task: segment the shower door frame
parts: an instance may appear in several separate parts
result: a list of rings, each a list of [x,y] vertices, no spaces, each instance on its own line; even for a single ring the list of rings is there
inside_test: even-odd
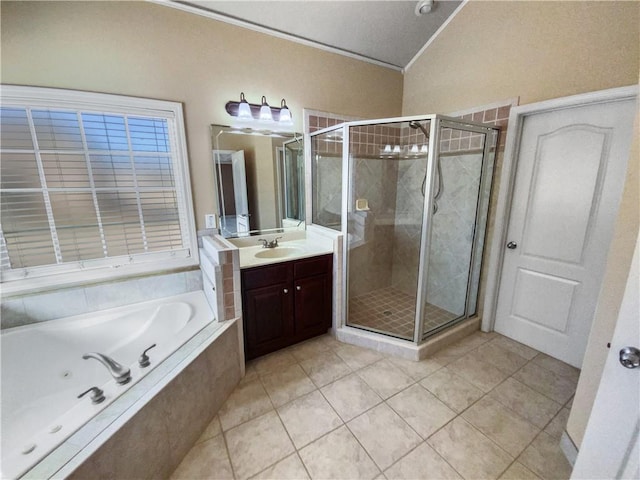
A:
[[[489,175],[489,163],[491,163],[491,171],[495,173],[495,168],[500,128],[496,126],[489,126],[483,123],[468,121],[442,115],[436,115],[436,119],[432,126],[437,129],[437,148],[432,149],[440,156],[440,148],[439,136],[441,128],[448,128],[484,134],[485,136],[483,148],[481,169],[476,204],[476,211],[473,229],[473,234],[465,294],[465,304],[464,313],[458,317],[428,332],[424,332],[424,319],[418,322],[416,318],[416,330],[415,335],[419,337],[418,345],[430,337],[474,315],[477,311],[478,297],[476,293],[475,306],[472,311],[469,303],[472,281],[475,271],[476,252],[479,239],[477,232],[482,209],[481,200],[486,203],[487,215],[483,236],[486,241],[493,175]],[[426,253],[426,249],[431,247],[433,204],[433,197],[427,212],[426,199],[425,195],[425,213],[428,217],[428,222],[426,216],[423,221],[427,228],[423,228],[423,233],[428,236],[428,240],[422,239],[421,249],[421,270],[425,272],[425,281],[420,287],[424,288],[419,299],[422,304],[427,295],[427,286],[429,257]],[[489,136],[493,133],[497,134],[493,162],[486,161],[491,153],[492,143]],[[480,287],[480,276],[482,265],[482,260],[477,268],[478,288],[478,294]],[[486,198],[482,198],[482,194],[488,183],[490,183]],[[425,258],[422,257],[425,252]]]
[[[424,334],[424,323],[423,312],[427,289],[429,249],[431,245],[433,195],[424,195],[419,256],[419,264],[416,294],[416,309],[414,323],[414,333],[412,341],[380,332],[347,325],[349,292],[349,268],[348,229],[349,199],[353,196],[352,185],[350,181],[352,161],[350,153],[350,138],[349,127],[417,121],[429,121],[429,136],[425,184],[430,187],[424,191],[434,192],[436,177],[436,160],[440,154],[440,127],[443,121],[446,127],[486,134],[483,152],[483,160],[478,197],[480,194],[487,180],[487,164],[485,160],[490,153],[491,147],[489,136],[492,132],[499,132],[499,127],[493,127],[485,124],[437,114],[422,115],[351,121],[328,127],[309,133],[310,138],[342,129],[342,178],[341,233],[343,237],[342,260],[342,279],[343,293],[340,308],[341,317],[336,328],[347,328],[367,332],[407,344],[420,345],[427,338]],[[473,268],[477,237],[476,233],[480,209],[477,207],[465,303],[465,314],[455,322],[469,318],[469,298],[470,280]],[[495,170],[495,156],[492,164]],[[312,140],[308,144],[311,150]],[[313,181],[309,188],[313,190]],[[491,196],[489,191],[487,202]]]

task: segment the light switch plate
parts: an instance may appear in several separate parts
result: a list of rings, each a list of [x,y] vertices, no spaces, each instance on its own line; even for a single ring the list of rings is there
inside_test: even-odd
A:
[[[216,215],[214,214],[206,214],[205,217],[205,228],[209,229],[212,228],[217,228],[216,219]]]

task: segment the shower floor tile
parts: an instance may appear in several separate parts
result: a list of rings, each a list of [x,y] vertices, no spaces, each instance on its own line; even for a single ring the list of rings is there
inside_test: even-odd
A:
[[[264,357],[246,364],[253,380],[239,385],[219,412],[244,409],[247,413],[237,415],[233,428],[222,428],[215,422],[185,457],[172,476],[172,480],[187,478],[308,478],[315,479],[338,478],[361,479],[379,477],[421,479],[444,478],[472,480],[511,478],[569,479],[571,467],[560,450],[558,435],[565,427],[571,402],[563,400],[575,391],[578,372],[566,365],[496,334],[492,336],[476,333],[442,350],[445,356],[458,356],[464,365],[478,358],[481,350],[504,356],[520,351],[522,369],[516,372],[506,371],[507,379],[498,386],[487,385],[488,392],[475,387],[459,375],[466,373],[431,360],[430,372],[402,379],[388,396],[380,397],[367,383],[379,388],[381,381],[388,381],[395,359],[367,349],[338,342],[326,335],[277,352],[278,356]],[[266,366],[297,371],[295,381],[311,385],[309,393],[284,399],[284,403],[265,395],[277,374]],[[307,371],[309,359],[318,365],[339,362],[340,354],[352,360],[348,368],[354,372],[333,380],[329,377],[323,380],[329,383],[321,387],[312,383],[313,369]],[[545,396],[560,390],[563,394],[561,403]],[[260,415],[254,415],[256,401],[260,404]],[[536,374],[520,375],[530,369]],[[274,367],[282,361],[287,367]]]
[[[348,324],[391,334],[402,338],[413,339],[414,325],[416,297],[405,293],[393,287],[386,287],[351,298],[349,304],[349,315]],[[428,303],[425,306],[424,332],[428,332],[458,317],[458,315]]]

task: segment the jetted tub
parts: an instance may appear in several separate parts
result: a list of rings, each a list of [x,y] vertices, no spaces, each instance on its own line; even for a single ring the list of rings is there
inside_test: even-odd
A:
[[[5,330],[1,336],[1,399],[2,453],[1,478],[14,478],[23,474],[77,430],[111,403],[213,320],[213,315],[202,290],[162,299]],[[98,352],[106,355],[131,369],[131,381],[124,385],[117,384],[105,366],[94,359],[83,360],[82,355],[91,352]],[[102,389],[106,398],[102,403],[93,404],[89,394],[78,400],[78,395],[94,386]],[[145,368],[139,367],[138,360],[144,350],[156,343],[148,353],[151,365]]]

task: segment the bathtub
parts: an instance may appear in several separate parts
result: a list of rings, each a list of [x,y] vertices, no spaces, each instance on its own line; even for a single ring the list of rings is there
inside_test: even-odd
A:
[[[163,361],[205,327],[213,323],[213,315],[202,290],[162,299],[5,330],[0,337],[1,351],[1,401],[2,451],[1,478],[15,478],[21,476],[47,455],[151,372]],[[124,385],[117,384],[105,367],[94,359],[82,360],[83,353],[100,352],[131,368],[131,381]],[[101,388],[107,398],[102,403],[93,404],[89,394],[78,400],[77,395],[94,386]],[[139,367],[138,360],[144,350],[153,344],[157,346],[148,352],[151,365],[145,368]]]

